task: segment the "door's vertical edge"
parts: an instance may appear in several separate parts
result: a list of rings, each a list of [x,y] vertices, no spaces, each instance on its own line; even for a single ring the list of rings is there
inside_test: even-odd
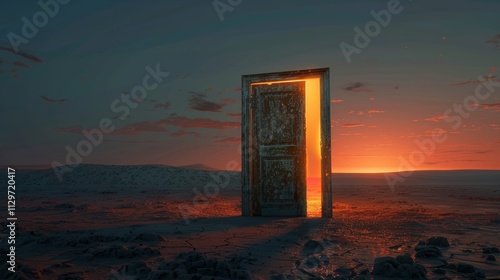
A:
[[[249,120],[249,133],[250,137],[249,144],[249,189],[250,189],[249,193],[251,213],[252,216],[262,216],[261,207],[261,194],[260,190],[261,186],[262,174],[260,149],[262,116],[260,97],[260,91],[250,85],[249,86],[249,113],[250,111]]]
[[[250,168],[249,163],[250,137],[249,128],[250,122],[249,117],[249,111],[250,83],[248,79],[243,76],[242,79],[242,106],[241,110],[242,114],[241,125],[242,132],[241,133],[241,161],[242,171],[241,175],[242,195],[242,216],[251,216],[250,197]]]
[[[301,109],[300,113],[302,117],[302,128],[303,130],[298,137],[302,137],[302,150],[300,155],[301,159],[301,168],[302,172],[301,176],[302,180],[300,181],[302,185],[302,194],[303,198],[302,199],[303,203],[300,205],[302,206],[300,210],[299,216],[306,217],[307,215],[307,174],[306,170],[307,166],[306,147],[307,147],[306,136],[307,131],[306,130],[306,119],[305,115],[306,109],[306,105],[305,101],[307,92],[306,91],[306,81],[299,83],[301,84],[300,93],[302,96],[302,100]]]
[[[322,163],[322,217],[327,218],[332,218],[332,192],[331,169],[331,133],[330,110],[330,79],[329,68],[322,74],[321,83],[321,87],[322,91],[321,96],[321,101],[322,141],[321,140]]]

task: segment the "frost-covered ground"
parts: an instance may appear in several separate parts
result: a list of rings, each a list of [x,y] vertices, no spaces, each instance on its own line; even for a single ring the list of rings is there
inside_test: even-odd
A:
[[[16,275],[8,274],[9,279],[123,279],[209,279],[208,275],[236,279],[315,279],[385,279],[383,275],[397,278],[424,276],[430,279],[470,279],[484,276],[489,279],[500,278],[500,255],[495,249],[500,246],[500,172],[464,172],[461,179],[452,173],[417,173],[402,186],[398,186],[393,190],[377,175],[334,175],[334,219],[240,217],[240,174],[156,166],[105,166],[83,165],[65,175],[65,182],[59,183],[52,170],[17,171],[17,196],[16,259],[18,266]],[[205,185],[220,180],[227,183],[215,193],[204,191]],[[5,256],[7,230],[3,221],[1,253]],[[2,265],[1,280],[7,268],[5,261]],[[429,239],[438,236],[445,237],[449,245],[441,239]],[[384,256],[397,258],[378,259],[374,267],[375,259]]]

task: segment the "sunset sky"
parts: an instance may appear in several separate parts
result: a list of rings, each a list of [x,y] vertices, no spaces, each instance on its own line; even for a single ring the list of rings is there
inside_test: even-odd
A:
[[[314,0],[244,1],[219,16],[211,1],[195,0],[160,1],[156,0],[109,1],[68,1],[34,35],[20,44],[17,54],[11,44],[12,33],[23,36],[24,17],[31,22],[42,9],[35,1],[3,1],[0,5],[0,68],[2,131],[0,135],[0,164],[33,165],[50,165],[55,161],[66,164],[67,147],[74,150],[85,137],[81,131],[96,129],[104,118],[116,129],[103,135],[103,140],[81,159],[83,163],[112,164],[153,164],[178,165],[202,164],[223,170],[230,160],[240,161],[241,76],[247,74],[329,67],[332,129],[332,171],[337,172],[371,172],[394,171],[402,168],[402,161],[414,162],[408,169],[500,169],[500,0],[400,1],[401,13],[392,14],[390,23],[347,61],[340,47],[341,42],[353,45],[357,27],[361,28],[374,19],[371,13],[387,9],[389,0],[344,1]],[[169,74],[130,109],[128,116],[111,108],[116,99],[123,106],[122,98],[129,98],[133,87],[143,85],[143,78],[158,67]],[[431,152],[416,161],[417,141],[435,145]],[[463,114],[457,113],[456,105],[471,105]],[[487,79],[491,92],[477,80],[479,76]],[[436,131],[441,133],[441,144],[431,140]],[[483,95],[483,100],[475,97],[476,89]]]

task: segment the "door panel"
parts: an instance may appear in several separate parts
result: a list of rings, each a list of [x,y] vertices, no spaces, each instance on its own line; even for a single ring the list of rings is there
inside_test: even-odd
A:
[[[306,212],[305,125],[305,82],[287,82],[268,85],[252,85],[251,90],[251,134],[252,147],[250,159],[252,195],[252,209],[253,215],[270,216],[305,216]]]

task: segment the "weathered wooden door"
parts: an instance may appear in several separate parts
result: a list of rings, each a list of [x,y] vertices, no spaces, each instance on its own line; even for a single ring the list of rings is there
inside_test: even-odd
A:
[[[306,168],[305,117],[304,113],[305,107],[305,82],[289,82],[253,85],[251,87],[251,101],[250,123],[252,148],[250,155],[250,179],[252,191],[252,215],[265,216],[306,216]]]

